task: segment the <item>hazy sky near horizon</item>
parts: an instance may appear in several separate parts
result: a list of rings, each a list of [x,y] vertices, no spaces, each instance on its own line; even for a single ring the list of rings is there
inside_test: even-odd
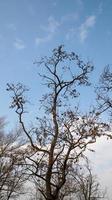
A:
[[[1,112],[0,116],[5,116],[8,122],[13,125],[16,120],[15,113],[9,110],[9,104],[10,100],[9,95],[6,91],[6,83],[9,82],[15,82],[13,83],[21,82],[23,83],[31,88],[29,95],[33,96],[33,101],[31,106],[32,114],[36,114],[37,110],[36,104],[44,91],[41,86],[40,81],[37,75],[37,69],[33,62],[43,56],[50,55],[52,49],[61,44],[65,44],[65,49],[69,51],[73,51],[79,54],[82,59],[92,61],[95,67],[95,69],[91,77],[92,82],[97,82],[97,80],[104,67],[109,64],[112,69],[112,1],[110,0],[9,0],[0,0],[0,76],[1,74],[0,85]],[[91,89],[88,89],[85,96],[85,91],[82,90],[84,98],[80,101],[82,108],[86,109],[93,101]],[[110,189],[112,187],[111,164],[109,164],[110,175],[108,175],[109,185]],[[106,162],[111,163],[112,159],[111,153],[112,149],[110,144],[109,148],[110,152],[110,156]],[[105,167],[105,163],[101,164]],[[98,164],[98,157],[96,161]],[[102,142],[101,145],[105,145]]]

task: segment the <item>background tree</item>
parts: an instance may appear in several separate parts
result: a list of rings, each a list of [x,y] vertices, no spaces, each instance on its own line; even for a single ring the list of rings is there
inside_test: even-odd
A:
[[[24,181],[26,180],[25,173],[25,172],[21,166],[21,165],[23,162],[23,154],[22,145],[20,142],[20,131],[14,131],[17,133],[12,133],[6,134],[3,129],[5,124],[4,119],[1,118],[0,121],[0,199],[3,200],[16,199],[16,197],[17,197],[24,192],[23,185]]]
[[[104,192],[101,188],[100,184],[97,179],[96,175],[94,175],[90,166],[90,161],[87,160],[85,165],[82,166],[80,171],[80,167],[79,169],[76,176],[75,175],[77,190],[76,195],[75,195],[77,200],[91,200],[106,199],[106,193],[105,189]]]
[[[98,86],[96,91],[97,93],[97,94],[98,110],[99,114],[106,112],[104,111],[109,111],[111,117],[112,115],[112,72],[109,66],[106,66],[104,69],[104,70],[100,77],[99,86]]]
[[[26,127],[23,117],[25,113],[25,106],[27,102],[24,94],[27,89],[20,83],[16,85],[12,84],[8,84],[7,90],[13,93],[12,102],[10,107],[14,108],[19,118],[19,122],[24,132],[27,136],[29,140],[30,144],[30,148],[33,153],[33,157],[27,157],[28,161],[26,164],[30,174],[35,180],[39,192],[43,195],[44,199],[49,200],[57,200],[61,198],[61,191],[66,183],[69,179],[71,171],[75,169],[75,166],[78,160],[82,157],[84,152],[87,148],[89,144],[96,142],[96,138],[102,135],[102,129],[106,129],[109,127],[99,121],[97,116],[92,113],[88,114],[82,116],[79,112],[78,108],[75,104],[75,99],[80,96],[79,90],[81,86],[89,86],[90,84],[88,76],[93,69],[93,67],[90,62],[84,63],[74,52],[68,53],[63,50],[63,46],[59,46],[59,47],[53,50],[52,56],[48,58],[46,57],[42,58],[40,62],[37,62],[39,68],[39,74],[44,81],[46,88],[47,86],[46,94],[44,94],[41,100],[41,104],[45,115],[41,118],[37,117],[36,127],[30,128]]]

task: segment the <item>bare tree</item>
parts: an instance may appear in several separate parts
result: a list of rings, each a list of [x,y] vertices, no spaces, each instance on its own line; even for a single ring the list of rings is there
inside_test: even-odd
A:
[[[108,111],[110,112],[110,116],[112,116],[112,72],[109,66],[108,66],[106,67],[105,67],[103,72],[100,77],[99,86],[98,86],[96,91],[97,93],[98,111],[98,114],[105,113],[103,112]]]
[[[100,183],[99,183],[97,178],[96,175],[94,175],[90,166],[90,161],[87,160],[86,164],[80,168],[82,169],[80,171],[79,169],[76,176],[75,174],[75,178],[74,176],[76,183],[77,188],[76,191],[77,191],[75,195],[76,199],[79,200],[92,200],[105,199],[106,197],[106,191],[101,189]]]
[[[96,138],[102,136],[102,129],[106,129],[109,127],[99,121],[97,116],[92,113],[81,116],[78,110],[78,107],[74,105],[76,97],[80,96],[79,90],[81,86],[89,86],[90,84],[88,76],[93,69],[93,67],[90,62],[84,63],[74,52],[68,53],[63,50],[63,46],[59,46],[59,47],[53,50],[52,56],[48,58],[46,57],[42,58],[40,62],[37,62],[39,69],[39,73],[43,80],[47,89],[41,100],[41,104],[44,110],[45,115],[41,118],[37,117],[37,126],[33,128],[29,129],[25,124],[23,119],[25,112],[25,106],[27,102],[26,98],[24,93],[27,91],[26,87],[19,83],[17,85],[11,84],[7,84],[7,90],[13,93],[12,99],[11,108],[14,108],[19,118],[19,122],[24,132],[28,138],[30,143],[30,148],[32,152],[32,157],[27,157],[26,164],[30,174],[34,178],[38,188],[38,191],[42,194],[44,199],[49,200],[56,200],[60,199],[61,191],[64,186],[68,180],[72,169],[74,169],[77,162],[83,155],[89,144],[96,142]]]
[[[24,175],[24,171],[22,167],[21,169],[21,165],[23,161],[23,153],[22,148],[21,150],[22,144],[21,146],[18,140],[19,138],[19,131],[15,134],[11,133],[7,134],[3,131],[4,120],[2,118],[0,121],[0,199],[3,200],[15,199],[19,195],[24,192],[23,188],[23,184],[26,178]]]

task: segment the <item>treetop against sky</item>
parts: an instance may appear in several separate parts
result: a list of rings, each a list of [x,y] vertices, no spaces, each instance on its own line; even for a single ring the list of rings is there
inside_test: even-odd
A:
[[[10,118],[7,113],[9,100],[5,90],[7,82],[21,82],[29,86],[31,81],[31,93],[34,99],[34,105],[40,97],[43,90],[44,93],[44,88],[40,84],[40,80],[37,76],[36,65],[32,65],[34,61],[40,59],[41,56],[50,55],[52,49],[56,47],[61,44],[64,44],[67,51],[73,51],[80,55],[80,57],[86,61],[89,60],[95,65],[95,69],[91,77],[92,82],[96,82],[99,75],[103,68],[107,64],[111,64],[111,55],[112,41],[111,36],[112,28],[111,19],[112,15],[111,11],[112,7],[112,4],[110,0],[103,1],[98,0],[92,1],[88,0],[82,1],[84,0],[61,0],[63,1],[55,0],[41,0],[21,0],[19,1],[15,0],[11,0],[10,3],[5,0],[0,2],[0,44],[1,76],[0,85],[1,105],[2,103],[1,111],[1,115],[5,115],[6,117]],[[81,102],[82,108],[87,107],[93,100],[88,97],[93,95],[90,88],[81,91],[84,97],[85,95],[85,101]]]

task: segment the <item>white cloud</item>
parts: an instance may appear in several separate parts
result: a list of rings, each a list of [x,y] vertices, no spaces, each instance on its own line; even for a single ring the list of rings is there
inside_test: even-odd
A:
[[[60,23],[54,19],[55,18],[51,16],[48,18],[48,22],[47,26],[41,26],[42,29],[46,32],[47,32],[47,35],[44,37],[37,37],[35,40],[36,44],[39,45],[39,44],[47,42],[51,40],[58,29],[60,25]]]
[[[99,178],[101,182],[101,186],[106,187],[108,190],[108,195],[110,198],[111,200],[112,192],[112,140],[107,140],[107,139],[102,137],[102,138],[97,139],[97,142],[92,145],[90,145],[90,149],[91,148],[95,150],[95,153],[87,152],[87,155],[92,162],[93,164],[93,169],[94,173],[98,175],[98,179]]]
[[[26,47],[23,41],[19,39],[16,39],[14,43],[14,47],[19,50],[21,50],[25,48]]]
[[[79,28],[79,33],[80,41],[83,42],[85,41],[88,35],[89,31],[93,26],[94,28],[94,26],[96,22],[96,16],[94,15],[92,15],[88,17],[84,23],[83,22]]]

